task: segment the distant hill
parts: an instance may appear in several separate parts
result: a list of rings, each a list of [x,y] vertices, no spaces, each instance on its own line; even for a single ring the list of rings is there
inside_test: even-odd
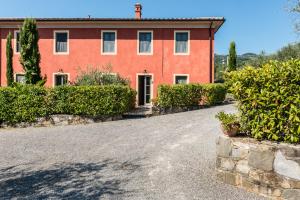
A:
[[[215,54],[215,82],[222,82],[222,71],[224,71],[227,65],[227,55],[223,55]],[[255,60],[259,58],[259,55],[258,55],[254,53],[244,53],[246,54],[238,55],[237,59],[237,63],[238,67],[241,67],[253,60]]]
[[[258,58],[259,56],[258,54],[252,53],[244,53],[246,54],[238,55],[237,62],[239,67],[244,65],[244,64],[250,60],[253,60]],[[226,65],[227,63],[227,55],[223,55],[215,54],[215,63],[216,67],[218,65]]]

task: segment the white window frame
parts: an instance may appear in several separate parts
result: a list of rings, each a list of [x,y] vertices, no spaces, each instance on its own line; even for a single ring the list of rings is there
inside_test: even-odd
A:
[[[118,47],[117,43],[118,39],[117,34],[117,30],[101,30],[101,55],[117,55],[117,45]],[[113,32],[115,33],[115,45],[114,52],[103,52],[103,46],[104,48],[103,44],[104,46],[103,38],[103,34],[108,32],[108,33]]]
[[[139,98],[138,100],[139,96],[139,84],[138,79],[139,81],[139,76],[151,76],[151,85],[150,96],[151,94],[150,102],[151,100],[150,104],[146,104],[146,106],[149,105],[153,105],[153,101],[152,101],[154,97],[154,74],[152,73],[136,73],[136,89],[137,93],[136,98],[136,106],[138,106],[139,102],[138,103]]]
[[[14,54],[20,54],[20,52],[17,52],[17,34],[19,33],[20,35],[20,30],[15,30],[14,33]]]
[[[153,30],[138,30],[137,33],[137,55],[153,55],[154,40],[152,39],[154,38],[153,34]],[[139,34],[141,33],[151,33],[151,52],[147,53],[140,53],[139,51],[139,46],[140,48],[139,44],[140,44],[139,38]]]
[[[21,75],[25,76],[25,73],[23,72],[16,72],[18,73],[14,73],[14,81],[17,82],[17,75]]]
[[[188,74],[174,74],[173,77],[173,84],[176,84],[176,77],[179,76],[186,76],[187,78],[187,83],[185,84],[189,84],[190,80],[189,82],[190,78],[190,75]]]
[[[54,36],[53,39],[54,37],[53,48],[53,54],[56,55],[69,55],[69,45],[70,41],[69,36],[69,30],[54,30],[53,32]],[[56,33],[67,33],[67,52],[56,52]]]
[[[70,82],[70,73],[58,72],[54,73],[53,74],[53,87],[56,87],[55,82],[55,76],[58,75],[67,75],[68,76],[67,81]]]
[[[190,30],[175,30],[174,33],[174,55],[190,55]],[[188,33],[188,51],[185,53],[177,53],[176,50],[176,34],[179,33]]]

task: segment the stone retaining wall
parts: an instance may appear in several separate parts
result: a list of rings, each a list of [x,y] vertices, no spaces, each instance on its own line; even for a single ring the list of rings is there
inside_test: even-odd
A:
[[[83,124],[87,124],[101,122],[109,121],[113,121],[122,119],[122,116],[104,117],[96,117],[94,118],[81,116],[75,115],[52,115],[48,117],[37,118],[36,122],[30,122],[32,123],[27,122],[23,122],[12,125],[6,123],[2,123],[0,126],[2,128],[17,128],[36,127],[40,127],[57,126],[68,125]]]
[[[217,161],[216,159],[217,174],[219,179],[224,182],[247,190],[273,199],[277,199],[300,200],[300,145],[279,144],[266,141],[260,142],[250,138],[230,138],[224,135],[223,135],[218,138],[217,145]]]

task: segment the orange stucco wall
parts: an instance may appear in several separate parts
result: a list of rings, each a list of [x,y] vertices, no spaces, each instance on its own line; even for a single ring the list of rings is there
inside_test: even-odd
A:
[[[130,79],[132,88],[136,89],[136,77],[138,73],[142,73],[146,70],[148,74],[153,74],[153,92],[155,97],[157,90],[157,86],[162,83],[169,84],[173,84],[174,74],[189,74],[189,83],[208,83],[210,80],[210,52],[209,29],[190,29],[190,55],[174,55],[174,31],[179,29],[145,29],[148,30],[153,30],[153,55],[137,55],[137,31],[142,29],[117,29],[117,55],[101,55],[101,31],[106,29],[90,28],[73,28],[69,29],[69,44],[70,50],[69,55],[56,55],[53,53],[54,43],[54,30],[62,30],[60,29],[51,29],[43,28],[38,30],[40,35],[39,45],[41,56],[41,67],[42,75],[47,75],[47,86],[53,86],[53,73],[57,72],[61,69],[66,73],[70,73],[70,80],[73,81],[76,77],[79,67],[84,70],[88,66],[104,66],[110,63],[114,71],[118,73],[122,76]],[[0,29],[1,47],[0,51],[1,55],[1,86],[6,86],[6,60],[5,51],[6,37],[9,31],[13,32],[15,29]],[[14,72],[17,73],[23,71],[22,67],[19,62],[19,55],[14,54],[13,62]],[[212,52],[214,46],[212,41]],[[212,37],[214,32],[212,29]]]

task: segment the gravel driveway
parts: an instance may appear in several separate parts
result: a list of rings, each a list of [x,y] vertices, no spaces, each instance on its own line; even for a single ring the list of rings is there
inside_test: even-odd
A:
[[[34,128],[7,130],[0,130],[0,199],[122,199],[160,199],[164,200],[191,199],[237,199],[262,199],[257,196],[217,181],[215,173],[215,140],[220,133],[218,121],[213,116],[221,110],[234,111],[234,107],[229,105],[212,108],[189,112],[143,119],[136,119],[85,125],[44,128]]]

